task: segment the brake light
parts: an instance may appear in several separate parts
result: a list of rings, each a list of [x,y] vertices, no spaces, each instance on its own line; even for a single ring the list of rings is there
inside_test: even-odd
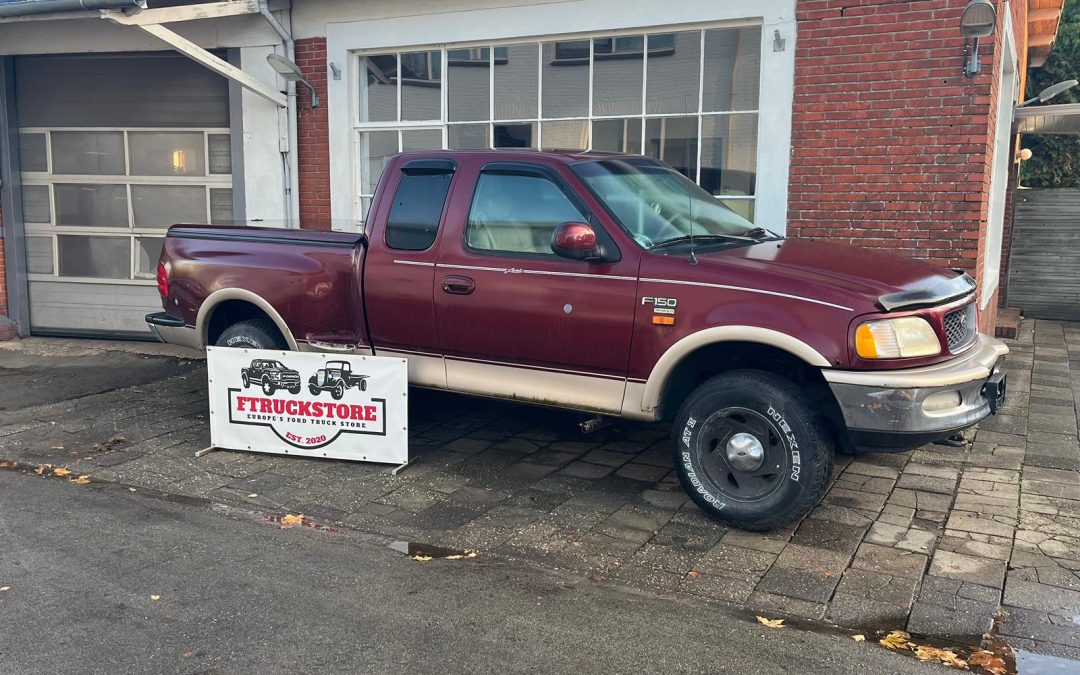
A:
[[[156,276],[158,291],[163,300],[167,300],[169,296],[168,279],[168,269],[165,263],[158,263]]]

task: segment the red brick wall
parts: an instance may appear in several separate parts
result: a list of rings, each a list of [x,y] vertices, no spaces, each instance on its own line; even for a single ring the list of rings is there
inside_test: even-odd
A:
[[[887,250],[966,270],[980,280],[990,181],[1002,29],[981,45],[982,74],[974,78],[964,77],[965,49],[959,30],[960,15],[968,0],[923,0],[883,3],[878,0],[798,0],[791,173],[789,195],[789,230],[790,234]],[[997,306],[991,304],[982,321],[991,326]]]
[[[329,139],[327,88],[326,39],[319,37],[297,40],[295,46],[296,62],[304,72],[306,78],[315,88],[320,99],[320,107],[312,109],[309,90],[302,86],[297,87],[298,131],[298,170],[300,213],[300,227],[307,229],[330,230]]]

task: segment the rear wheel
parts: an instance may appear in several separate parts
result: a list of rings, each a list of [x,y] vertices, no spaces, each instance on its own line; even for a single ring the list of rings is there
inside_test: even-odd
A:
[[[250,382],[248,374],[245,372],[243,373],[242,374],[242,384],[245,389],[250,387]]]
[[[367,380],[365,379],[360,381],[359,386],[360,391],[366,391],[367,387]]]
[[[805,394],[792,382],[768,372],[746,370],[725,373],[709,379],[692,392],[680,409],[673,428],[674,465],[685,490],[708,516],[748,530],[771,530],[805,516],[822,499],[832,467],[835,443],[821,414],[805,400]]]
[[[288,345],[273,322],[266,319],[250,319],[235,323],[222,332],[214,346],[240,348],[279,350],[288,350]]]

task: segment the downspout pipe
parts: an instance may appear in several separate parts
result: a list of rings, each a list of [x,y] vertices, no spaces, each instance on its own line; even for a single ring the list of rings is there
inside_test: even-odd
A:
[[[76,11],[143,9],[147,8],[145,0],[20,0],[13,2],[0,3],[0,18],[7,18]]]
[[[300,228],[299,213],[298,146],[298,116],[295,83],[288,82],[286,117],[287,133],[287,155],[283,164],[285,171],[287,228]],[[260,12],[267,22],[280,37],[286,50],[286,58],[295,63],[295,43],[290,33],[270,11],[267,0],[260,0],[259,5]]]

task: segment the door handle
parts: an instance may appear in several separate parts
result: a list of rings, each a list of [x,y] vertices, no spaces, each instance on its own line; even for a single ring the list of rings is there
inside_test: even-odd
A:
[[[449,294],[464,295],[471,294],[475,288],[475,284],[472,279],[464,276],[451,275],[444,278],[442,284],[443,291]]]

